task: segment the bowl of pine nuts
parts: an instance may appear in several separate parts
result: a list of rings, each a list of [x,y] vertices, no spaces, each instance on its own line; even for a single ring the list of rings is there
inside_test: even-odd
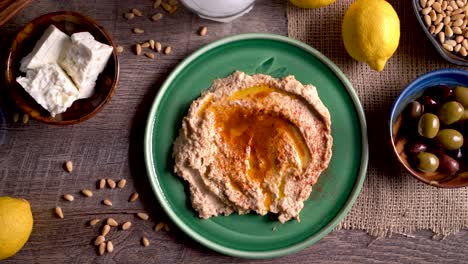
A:
[[[413,0],[413,8],[417,18],[421,26],[433,45],[442,57],[451,63],[463,66],[468,66],[468,0]]]

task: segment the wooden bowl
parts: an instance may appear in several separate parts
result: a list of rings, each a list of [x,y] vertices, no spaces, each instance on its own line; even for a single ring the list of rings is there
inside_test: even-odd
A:
[[[468,86],[468,72],[463,70],[453,69],[443,69],[427,73],[419,77],[410,84],[403,90],[394,104],[391,112],[389,125],[391,142],[395,153],[402,166],[413,176],[417,179],[427,184],[438,187],[445,188],[456,188],[468,186],[468,178],[464,178],[457,175],[453,176],[439,172],[429,173],[422,172],[412,167],[404,150],[407,139],[404,133],[401,133],[402,121],[401,114],[409,103],[423,95],[424,91],[429,88],[440,84],[444,84],[450,86]],[[463,164],[459,169],[468,168],[468,164]]]
[[[19,71],[21,59],[30,53],[46,29],[52,24],[67,34],[70,35],[77,32],[87,31],[91,33],[97,41],[107,44],[114,47],[112,40],[108,33],[92,19],[74,12],[62,11],[60,12],[49,13],[34,19],[25,26],[16,36],[11,46],[7,59],[5,72],[6,88],[12,100],[26,113],[32,118],[41,122],[54,125],[68,125],[80,123],[96,115],[111,98],[117,85],[119,77],[119,64],[117,54],[115,48],[104,70],[99,76],[96,82],[95,92],[92,97],[75,101],[64,113],[52,117],[48,111],[43,108],[16,82],[16,78],[25,74]]]

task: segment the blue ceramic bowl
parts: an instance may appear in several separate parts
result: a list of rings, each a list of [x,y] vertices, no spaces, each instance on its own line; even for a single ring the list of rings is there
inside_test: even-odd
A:
[[[409,164],[406,155],[403,150],[404,145],[406,141],[403,136],[397,134],[401,123],[400,115],[407,105],[412,101],[422,96],[425,90],[436,85],[443,84],[453,87],[454,86],[464,86],[468,87],[468,71],[453,69],[442,69],[440,70],[433,71],[420,76],[408,85],[401,93],[394,104],[391,110],[389,125],[389,131],[393,148],[400,162],[408,171],[412,175],[423,182],[438,187],[452,188],[468,186],[468,178],[452,177],[438,173],[423,173],[417,170],[413,170]]]

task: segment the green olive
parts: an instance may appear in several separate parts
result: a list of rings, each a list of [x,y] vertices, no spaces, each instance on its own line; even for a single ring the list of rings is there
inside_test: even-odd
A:
[[[437,139],[438,141],[445,149],[450,150],[454,150],[458,149],[463,146],[463,135],[459,132],[457,130],[451,129],[443,129],[442,131],[441,129],[437,135]]]
[[[435,172],[438,168],[439,164],[439,160],[436,155],[433,154],[428,152],[422,152],[417,155],[417,167],[420,171],[425,172]]]
[[[444,103],[440,109],[438,116],[441,123],[448,125],[452,124],[458,121],[459,121],[462,116],[464,111],[464,108],[459,102],[453,101],[445,103]]]
[[[432,139],[432,138],[437,137],[436,136],[439,131],[440,124],[439,119],[437,116],[431,113],[424,113],[420,118],[418,124],[418,132],[421,136]]]
[[[468,108],[468,87],[458,86],[454,88],[454,94],[455,100],[463,105],[463,106]]]

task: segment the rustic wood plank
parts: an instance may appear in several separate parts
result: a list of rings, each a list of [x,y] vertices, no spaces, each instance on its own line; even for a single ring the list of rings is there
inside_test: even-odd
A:
[[[6,98],[4,91],[0,88],[0,102],[7,114],[8,122],[5,128],[0,128],[0,136],[5,133],[5,142],[0,143],[0,195],[10,195],[24,197],[31,202],[35,219],[34,230],[29,242],[19,254],[3,263],[239,263],[343,263],[347,262],[366,263],[413,263],[417,262],[458,263],[464,262],[468,253],[467,230],[441,241],[432,240],[430,231],[419,231],[412,239],[397,234],[391,238],[374,240],[362,231],[341,231],[332,233],[316,244],[291,256],[270,260],[245,260],[221,255],[199,245],[171,225],[171,232],[154,231],[153,227],[160,221],[168,222],[150,189],[143,162],[143,132],[148,112],[159,87],[169,72],[186,56],[201,46],[221,37],[246,32],[267,32],[286,35],[286,0],[267,0],[257,1],[255,10],[230,24],[223,24],[202,20],[181,7],[176,13],[157,22],[151,22],[149,18],[155,11],[148,0],[126,1],[103,0],[91,1],[44,0],[34,2],[3,26],[0,31],[3,40],[10,39],[19,28],[32,19],[47,12],[62,10],[73,10],[95,18],[107,29],[117,43],[126,49],[120,57],[121,67],[121,79],[114,98],[96,117],[82,124],[68,127],[47,126],[33,121],[26,125],[11,123],[11,117],[14,110]],[[114,243],[114,253],[99,257],[91,242],[98,235],[99,227],[87,227],[86,222],[93,218],[104,219],[111,216],[120,222],[132,221],[133,225],[129,231],[112,230],[108,236]],[[155,60],[135,56],[131,51],[132,45],[149,39],[155,39],[173,47],[173,53],[168,56],[157,55]],[[127,179],[127,186],[123,189],[96,190],[96,183],[100,178]],[[121,15],[134,7],[139,8],[145,13],[145,17],[127,21]],[[74,170],[70,175],[62,170],[62,163],[67,160],[73,160]],[[58,205],[64,209],[65,219],[61,220],[54,217],[52,208]],[[146,222],[139,219],[134,215],[141,211],[149,212],[152,218]],[[78,192],[85,187],[94,191],[93,198],[85,198]],[[133,191],[139,191],[141,199],[133,203],[126,202]],[[196,35],[200,26],[208,26],[208,34],[204,38]],[[60,197],[66,193],[75,194],[75,201],[70,204]],[[145,34],[137,35],[130,33],[134,26],[145,28]],[[141,236],[147,236],[151,242],[148,248],[141,247]],[[101,201],[107,197],[113,201],[113,207],[102,206]],[[2,41],[0,47],[5,51],[9,43]]]

